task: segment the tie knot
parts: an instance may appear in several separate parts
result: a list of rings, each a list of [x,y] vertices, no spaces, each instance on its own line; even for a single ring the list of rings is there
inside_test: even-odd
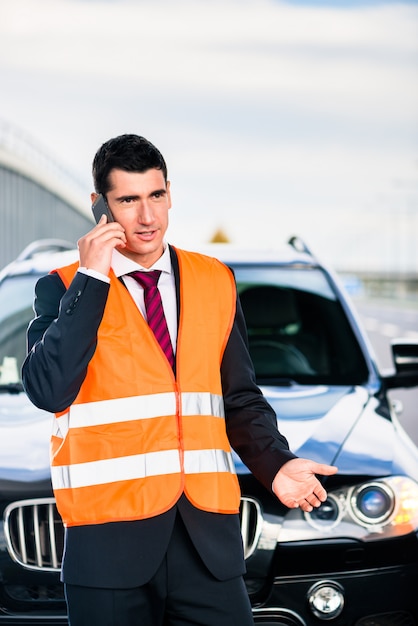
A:
[[[148,289],[152,287],[156,287],[160,276],[161,272],[160,270],[154,270],[149,272],[139,271],[135,271],[128,274],[130,276],[134,278],[144,289]]]

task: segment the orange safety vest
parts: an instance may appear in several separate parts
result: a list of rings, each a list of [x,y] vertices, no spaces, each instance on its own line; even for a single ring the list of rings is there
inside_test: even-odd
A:
[[[230,514],[238,512],[240,491],[226,430],[220,374],[220,368],[224,350],[230,334],[235,314],[235,284],[231,271],[217,260],[198,254],[177,250],[180,274],[180,313],[176,359],[176,378],[157,341],[124,285],[111,272],[108,298],[98,333],[97,348],[88,366],[86,377],[74,402],[67,410],[56,415],[55,430],[51,440],[52,480],[58,508],[65,525],[71,526],[148,518],[163,513],[172,507],[183,492],[194,506],[207,511]],[[76,263],[56,270],[67,288],[78,267]]]

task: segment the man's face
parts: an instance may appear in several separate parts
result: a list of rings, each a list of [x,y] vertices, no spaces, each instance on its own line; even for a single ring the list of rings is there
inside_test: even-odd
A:
[[[171,207],[170,184],[165,182],[162,171],[158,169],[150,169],[143,173],[129,172],[118,169],[113,169],[109,176],[110,189],[107,194],[107,202],[115,220],[125,229],[126,240],[126,247],[119,249],[121,253],[145,267],[149,267],[163,254],[163,241],[168,225],[168,211]]]

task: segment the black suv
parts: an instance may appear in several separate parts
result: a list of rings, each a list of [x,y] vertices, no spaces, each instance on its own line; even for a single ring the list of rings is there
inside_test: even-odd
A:
[[[258,483],[237,456],[235,461],[242,489],[241,526],[247,565],[246,581],[256,623],[268,626],[317,626],[324,622],[333,626],[418,626],[418,451],[398,423],[387,393],[392,388],[418,386],[418,342],[397,340],[392,346],[395,367],[391,375],[379,373],[370,345],[336,276],[320,263],[298,239],[293,238],[283,251],[242,251],[223,245],[203,249],[233,267],[247,324],[250,349],[260,387],[276,411],[280,430],[286,435],[295,454],[338,466],[338,474],[327,479],[328,501],[311,513],[287,509]],[[0,624],[66,624],[65,607],[59,573],[64,534],[51,492],[48,452],[52,415],[34,408],[23,393],[19,373],[25,350],[25,331],[32,314],[33,285],[39,276],[78,257],[65,242],[47,241],[36,243],[0,274],[0,513]]]

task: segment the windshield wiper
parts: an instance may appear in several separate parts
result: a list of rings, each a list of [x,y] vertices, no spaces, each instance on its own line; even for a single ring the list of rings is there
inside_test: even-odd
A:
[[[24,390],[23,386],[21,382],[15,382],[11,383],[4,383],[0,384],[0,393],[6,393],[17,394],[23,392]]]

